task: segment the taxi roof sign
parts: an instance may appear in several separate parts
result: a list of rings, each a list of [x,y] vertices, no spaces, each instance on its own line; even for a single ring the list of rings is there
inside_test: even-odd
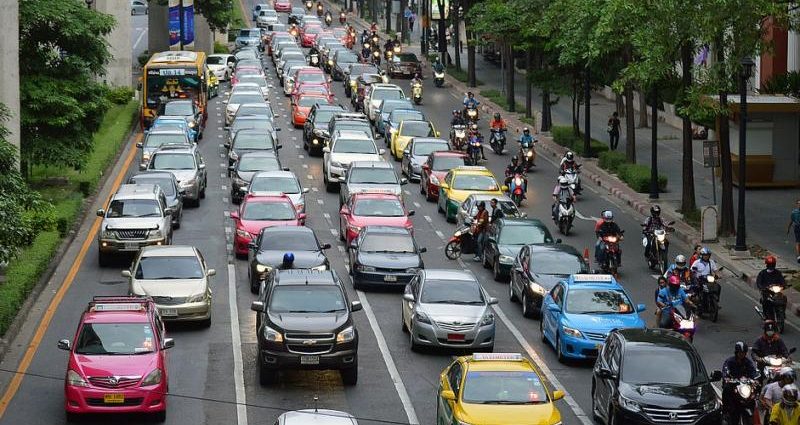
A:
[[[99,303],[92,306],[92,311],[98,312],[105,311],[142,311],[146,308],[140,303],[115,303],[109,304],[103,303]]]
[[[613,282],[613,276],[609,274],[577,274],[573,275],[573,282]]]
[[[474,353],[472,356],[472,360],[477,361],[521,361],[525,358],[519,353]]]

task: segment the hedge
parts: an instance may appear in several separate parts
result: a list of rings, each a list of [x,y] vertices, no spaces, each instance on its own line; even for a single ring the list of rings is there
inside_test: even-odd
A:
[[[598,165],[602,168],[614,173],[631,188],[636,191],[642,193],[649,192],[650,188],[651,170],[649,167],[637,164],[631,164],[627,163],[625,154],[613,151],[600,152]],[[667,178],[663,175],[658,176],[659,191],[665,191],[667,184]]]
[[[569,148],[577,154],[581,156],[586,156],[583,149],[584,145],[583,136],[583,132],[576,136],[571,126],[552,126],[551,132],[554,142],[562,146]],[[590,144],[592,151],[590,157],[596,157],[601,153],[609,150],[606,144],[595,139],[591,139]]]
[[[614,151],[607,151],[601,152],[598,156],[599,160],[598,165],[602,168],[610,171],[616,173],[621,165],[626,164],[626,155],[622,153]]]

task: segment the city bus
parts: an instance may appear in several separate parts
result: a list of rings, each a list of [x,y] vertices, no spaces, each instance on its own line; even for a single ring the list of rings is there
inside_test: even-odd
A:
[[[143,128],[148,128],[155,118],[159,115],[164,104],[175,99],[192,99],[202,118],[199,125],[204,126],[207,116],[208,84],[207,79],[209,74],[206,63],[206,56],[204,52],[186,51],[167,51],[154,54],[143,68],[142,75],[142,107],[140,117]]]

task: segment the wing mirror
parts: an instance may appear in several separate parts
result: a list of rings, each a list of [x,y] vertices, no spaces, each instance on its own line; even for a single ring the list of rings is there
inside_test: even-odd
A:
[[[403,296],[404,301],[413,302],[415,301],[414,295],[410,293],[405,293]]]
[[[238,221],[239,217],[238,211],[231,211],[230,214],[230,218]]]
[[[252,311],[261,312],[265,311],[265,303],[261,301],[254,301],[252,302],[251,303],[251,307],[250,307]]]
[[[555,401],[563,399],[565,395],[564,391],[560,390],[555,390],[552,395],[552,399]]]
[[[423,248],[419,248],[419,253],[425,253],[427,252],[427,248],[425,247],[421,247]]]
[[[408,179],[404,177],[400,179],[400,184],[403,185],[404,185],[408,183]]]
[[[636,309],[637,312],[640,313],[646,311],[646,305],[644,304],[637,304]]]
[[[722,373],[720,370],[717,370],[713,371],[710,377],[710,381],[713,382],[717,382],[721,380],[722,378]]]
[[[409,210],[407,214],[407,216],[409,216],[410,217],[415,215],[415,210]]]
[[[323,250],[326,250],[331,248],[332,247],[330,243],[326,243],[321,246],[322,251]]]
[[[456,397],[454,391],[450,390],[442,390],[440,396],[445,400],[452,401],[456,400]]]
[[[383,148],[379,149],[379,155],[384,155],[386,153],[385,149],[381,149]]]
[[[498,299],[494,297],[489,297],[488,302],[489,305],[494,305],[498,304]]]
[[[175,345],[174,339],[172,338],[165,338],[163,341],[162,345],[162,349],[166,350],[167,349],[173,348]]]
[[[143,143],[141,142],[137,142],[136,145],[136,147],[141,149],[142,147],[143,149]]]
[[[59,349],[63,350],[67,350],[67,351],[71,349],[71,344],[69,340],[67,339],[62,339],[60,340],[59,340],[57,345]]]
[[[310,190],[310,188],[303,188],[302,191],[303,194],[308,193]]]
[[[99,217],[103,217],[105,214],[105,210],[101,208],[96,211],[96,215]]]
[[[122,270],[121,272],[121,276],[125,278],[131,278],[132,276],[131,271],[129,270]]]
[[[363,309],[362,303],[359,301],[352,301],[351,304],[351,312],[359,311]]]
[[[212,268],[211,268],[206,271],[206,276],[208,277],[215,276],[216,274],[216,270]]]

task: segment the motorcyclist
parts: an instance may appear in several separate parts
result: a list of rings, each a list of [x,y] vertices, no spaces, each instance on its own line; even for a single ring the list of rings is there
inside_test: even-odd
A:
[[[552,217],[555,222],[558,218],[558,208],[560,200],[563,197],[570,200],[574,203],[576,201],[576,197],[574,192],[570,186],[568,181],[566,177],[560,176],[553,190],[552,195],[554,202],[551,207]]]
[[[759,400],[762,408],[765,412],[764,424],[769,423],[769,418],[772,408],[781,401],[783,393],[782,389],[787,385],[794,384],[796,380],[796,374],[791,367],[783,367],[778,374],[778,380],[765,385],[761,393]]]
[[[674,259],[674,263],[669,266],[664,275],[664,277],[668,277],[673,275],[676,276],[683,282],[687,285],[691,285],[691,273],[689,268],[687,265],[686,257],[682,254],[678,254]]]
[[[452,126],[461,125],[466,125],[461,113],[461,111],[457,110],[453,110],[452,115],[451,123],[450,123],[452,128]]]
[[[510,164],[506,167],[505,174],[505,185],[508,186],[516,173],[524,176],[525,170],[523,166],[519,164],[519,160],[517,156],[512,156]]]
[[[716,275],[718,270],[715,262],[711,258],[711,250],[705,247],[702,247],[699,253],[699,258],[692,263],[691,267],[696,277],[704,277],[710,275]]]
[[[783,387],[782,391],[783,395],[781,401],[775,405],[774,405],[770,414],[769,425],[795,425],[800,423],[800,407],[798,407],[798,387],[794,384],[790,384]]]
[[[503,132],[507,131],[507,125],[506,121],[502,118],[500,113],[495,113],[491,122],[490,123],[491,136],[490,142],[498,135]]]
[[[560,172],[563,173],[569,170],[575,169],[577,168],[577,164],[575,160],[574,153],[571,151],[567,151],[560,161]]]
[[[739,413],[735,396],[736,381],[742,378],[756,379],[759,373],[751,360],[747,358],[748,347],[746,343],[739,341],[734,345],[734,355],[725,360],[722,368],[723,380],[722,398],[723,410],[727,415],[729,424],[736,424],[740,423]]]
[[[472,92],[468,92],[463,100],[464,110],[471,109],[475,109],[481,103],[476,99],[474,97],[474,93]]]
[[[673,307],[686,304],[689,307],[694,308],[693,304],[688,298],[688,296],[680,285],[680,281],[676,279],[668,279],[667,287],[660,290],[656,302],[660,312],[659,321],[659,327],[665,329],[672,329],[672,318],[671,311]]]
[[[324,16],[324,20],[326,23],[326,24],[330,25],[332,21],[332,15],[330,11],[331,10],[329,10],[325,12]]]
[[[361,37],[360,41],[362,45],[366,43],[370,40],[370,35],[366,28],[364,29],[361,35]]]
[[[480,150],[482,159],[485,160],[487,159],[484,153],[483,141],[483,137],[479,130],[478,125],[473,123],[469,128],[469,134],[468,138],[469,142],[477,141],[480,145]]]
[[[410,86],[413,88],[416,84],[419,84],[421,86],[423,83],[422,76],[419,74],[421,73],[416,73],[410,82]]]
[[[777,325],[774,321],[768,320],[763,323],[763,333],[753,344],[751,356],[753,360],[759,365],[759,370],[765,363],[764,357],[773,356],[788,358],[789,352],[784,342],[779,335]]]
[[[659,294],[661,290],[667,288],[668,284],[668,279],[663,276],[659,276],[657,280],[657,285],[654,292],[654,301],[657,307],[658,303]],[[661,309],[656,307],[655,311],[656,319],[656,324],[660,323],[661,313]]]
[[[281,266],[281,269],[285,270],[294,268],[294,263],[295,257],[293,253],[289,252],[288,252],[284,254]]]
[[[377,22],[372,22],[372,24],[370,26],[370,32],[373,34],[377,34],[378,28],[378,26]]]
[[[765,269],[759,272],[756,281],[756,286],[761,292],[761,298],[762,310],[766,315],[773,314],[771,305],[767,305],[769,296],[770,289],[769,288],[776,285],[785,288],[786,284],[785,279],[781,271],[776,269],[776,257],[770,255],[765,258]]]
[[[363,61],[368,63],[371,59],[371,45],[369,48],[369,41],[368,41],[364,43],[361,52],[361,56]]]
[[[316,5],[317,14],[318,16],[322,16],[322,13],[324,9],[324,7],[321,1],[318,1]]]
[[[645,258],[649,258],[652,245],[653,234],[656,229],[664,228],[665,224],[660,216],[661,212],[661,208],[657,204],[650,207],[650,216],[648,216],[642,224],[643,228],[642,232],[646,238],[647,242],[647,246],[645,247],[644,254]]]
[[[598,263],[604,263],[602,256],[601,245],[603,238],[607,236],[617,236],[621,241],[622,237],[622,231],[618,225],[614,222],[613,213],[609,210],[607,210],[602,212],[602,219],[597,222],[595,228],[595,232],[598,239],[597,240],[595,248],[595,257]]]
[[[440,73],[444,72],[445,67],[444,66],[440,60],[438,56],[437,56],[433,64],[432,65],[433,70],[438,73]]]
[[[528,147],[532,147],[532,146],[535,141],[533,137],[530,133],[530,128],[525,127],[521,136],[519,137],[518,142],[520,145],[520,156],[524,155],[523,150]],[[532,161],[531,165],[536,165]]]

